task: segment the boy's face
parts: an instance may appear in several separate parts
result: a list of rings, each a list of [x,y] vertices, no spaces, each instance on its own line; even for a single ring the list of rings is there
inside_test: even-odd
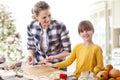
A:
[[[37,18],[41,24],[42,27],[48,27],[50,24],[51,18],[51,14],[49,10],[50,9],[48,9],[40,11],[38,16],[37,17]]]
[[[92,30],[85,30],[81,32],[80,33],[81,38],[85,41],[91,41],[92,39],[92,35],[93,37],[94,31]]]

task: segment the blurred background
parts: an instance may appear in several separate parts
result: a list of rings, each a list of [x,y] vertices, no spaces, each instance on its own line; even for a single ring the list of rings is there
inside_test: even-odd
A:
[[[72,44],[72,48],[78,43],[82,42],[82,40],[79,36],[77,31],[78,25],[78,23],[82,20],[86,20],[84,19],[91,20],[93,24],[95,29],[95,33],[93,37],[93,41],[101,46],[103,51],[104,60],[104,64],[106,64],[110,63],[117,68],[120,68],[120,23],[120,0],[43,0],[46,1],[51,7],[51,11],[53,19],[56,19],[61,21],[64,22],[69,30],[71,40]],[[2,46],[0,49],[0,54],[4,55],[8,54],[7,55],[10,60],[19,60],[23,59],[26,53],[26,37],[27,33],[26,28],[27,30],[27,24],[32,20],[31,16],[31,9],[36,2],[40,0],[0,0],[0,6],[1,4],[5,6],[5,9],[1,8],[0,7],[1,10],[0,11],[5,10],[6,10],[6,13],[3,14],[9,15],[8,14],[11,16],[7,18],[4,18],[8,21],[10,20],[11,23],[14,28],[11,27],[6,29],[10,29],[9,32],[10,34],[5,35],[5,33],[1,31],[5,31],[6,26],[4,26],[8,24],[2,24],[2,18],[0,18],[0,32],[2,37],[0,39],[0,45]],[[75,63],[74,63],[70,66],[69,67],[69,71],[73,71],[73,70],[75,67]],[[14,39],[10,37],[8,40],[9,35],[14,37]],[[1,17],[3,13],[1,12],[0,15]],[[9,47],[13,44],[14,43],[13,47]],[[5,14],[8,12],[11,12],[7,14]],[[14,35],[11,33],[15,33]],[[5,40],[7,41],[9,42],[5,42]],[[12,43],[11,45],[11,41],[13,41]],[[2,48],[5,47],[5,49]],[[12,18],[12,23],[11,21]],[[1,43],[6,43],[4,44]],[[5,45],[6,44],[7,44],[7,46]],[[16,40],[16,44],[15,42]]]

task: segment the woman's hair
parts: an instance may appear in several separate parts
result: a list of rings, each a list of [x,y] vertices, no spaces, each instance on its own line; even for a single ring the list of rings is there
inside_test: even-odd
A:
[[[33,14],[32,18],[35,19],[36,19],[36,16],[38,16],[39,12],[43,10],[49,9],[51,7],[48,5],[49,4],[44,1],[40,1],[36,3],[32,9],[32,14]]]
[[[82,33],[85,29],[85,31],[93,30],[94,32],[94,30],[93,26],[91,22],[87,20],[83,20],[85,21],[81,21],[78,26],[78,31],[79,35],[81,31]]]

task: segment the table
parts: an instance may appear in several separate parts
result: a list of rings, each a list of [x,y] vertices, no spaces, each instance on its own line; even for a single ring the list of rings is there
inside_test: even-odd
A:
[[[4,77],[3,74],[4,73],[6,72],[4,70],[2,74],[0,74],[2,77],[6,78],[5,77],[7,78],[4,80],[58,80],[59,79],[59,75],[60,73],[64,73],[68,75],[69,76],[75,76],[74,73],[67,72],[60,70],[49,67],[48,67],[41,65],[36,65],[32,66],[34,65],[29,65],[24,63],[23,62],[19,71],[17,71],[17,72],[18,75],[22,75],[24,77],[15,77],[16,73],[14,69],[10,70],[7,72],[6,73],[9,73],[14,75],[9,75],[6,77],[7,76]]]

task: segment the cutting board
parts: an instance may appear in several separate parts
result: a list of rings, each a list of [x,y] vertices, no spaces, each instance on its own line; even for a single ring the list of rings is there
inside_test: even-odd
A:
[[[61,70],[56,69],[49,67],[37,65],[38,66],[27,67],[29,68],[25,68],[21,69],[23,70],[23,76],[27,78],[29,78],[35,80],[55,80],[59,79],[59,74],[62,73],[68,73]]]

